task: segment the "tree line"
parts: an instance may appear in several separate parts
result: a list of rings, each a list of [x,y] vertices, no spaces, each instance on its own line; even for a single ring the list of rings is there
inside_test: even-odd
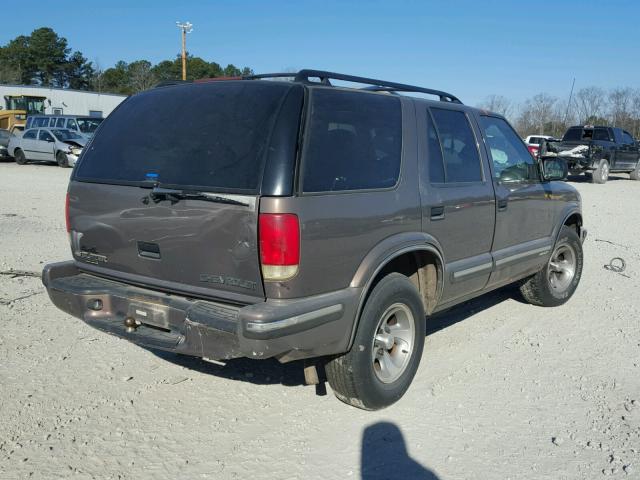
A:
[[[570,99],[563,100],[546,93],[538,93],[519,105],[500,95],[490,95],[478,106],[503,115],[508,118],[522,137],[534,134],[544,134],[561,137],[571,125],[603,125],[623,128],[632,134],[636,139],[640,139],[640,90],[628,87],[620,87],[605,89],[595,86],[580,88]]]
[[[67,39],[58,35],[53,29],[46,27],[35,29],[30,35],[22,35],[17,37],[0,47],[0,84],[20,84],[96,91],[106,93],[131,94],[147,89],[162,81],[177,80],[182,76],[181,56],[154,64],[144,59],[131,62],[118,61],[114,66],[103,70],[98,62],[89,61],[80,51],[74,51],[69,47]],[[254,73],[249,67],[239,68],[231,63],[225,67],[215,62],[209,62],[199,57],[187,56],[187,78],[191,80],[199,78],[246,75]]]

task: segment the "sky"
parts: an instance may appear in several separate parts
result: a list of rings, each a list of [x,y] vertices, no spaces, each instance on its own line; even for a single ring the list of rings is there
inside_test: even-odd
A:
[[[518,104],[540,92],[567,99],[575,77],[575,89],[593,85],[608,88],[620,86],[640,87],[640,1],[546,1],[524,2],[515,0],[381,1],[324,0],[272,1],[161,0],[57,1],[32,0],[28,2],[11,2],[11,11],[0,30],[0,45],[42,26],[49,26],[68,39],[70,46],[105,69],[119,60],[130,61],[145,59],[155,62],[173,57],[180,52],[180,33],[174,22],[190,21],[195,29],[187,36],[187,49],[191,54],[225,65],[248,66],[258,73],[307,68],[329,70],[445,90],[459,97],[464,103],[476,105],[492,94],[503,95]]]

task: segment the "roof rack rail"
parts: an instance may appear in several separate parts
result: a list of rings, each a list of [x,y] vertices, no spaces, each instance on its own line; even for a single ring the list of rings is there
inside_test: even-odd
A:
[[[370,85],[370,87],[366,87],[366,90],[396,92],[405,92],[424,93],[436,96],[442,101],[463,104],[460,100],[452,94],[442,91],[433,89],[410,85],[363,77],[342,74],[338,73],[316,70],[305,69],[298,72],[295,79],[297,81],[306,82],[310,82],[309,78],[318,77],[323,84],[330,84],[331,79]]]
[[[273,78],[295,78],[298,72],[279,72],[277,73],[256,74],[243,76],[242,79],[249,80],[255,80]]]
[[[323,85],[331,86],[331,79],[369,85],[368,87],[364,87],[363,90],[373,91],[400,92],[404,92],[425,93],[439,97],[440,101],[463,104],[456,96],[443,91],[410,85],[362,77],[319,70],[307,69],[303,69],[296,73],[290,72],[273,73],[244,76],[243,79],[252,80],[274,78],[293,78],[295,82],[315,84],[319,83]],[[316,82],[309,80],[312,78],[319,78],[320,82]]]
[[[175,85],[177,85],[189,83],[193,83],[193,81],[191,80],[163,80],[165,81],[161,81],[155,85],[154,86],[153,88],[157,88]]]

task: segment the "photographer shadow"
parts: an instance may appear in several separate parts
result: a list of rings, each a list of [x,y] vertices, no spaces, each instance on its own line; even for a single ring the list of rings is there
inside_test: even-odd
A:
[[[391,422],[380,422],[369,426],[364,430],[362,442],[361,465],[362,480],[389,480],[394,479],[429,480],[438,480],[438,476],[430,470],[422,466],[408,455],[404,438],[399,428]]]

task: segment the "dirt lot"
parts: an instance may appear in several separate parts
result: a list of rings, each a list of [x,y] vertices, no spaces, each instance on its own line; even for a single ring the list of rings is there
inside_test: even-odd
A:
[[[514,290],[501,290],[431,320],[421,367],[408,394],[398,404],[379,412],[369,413],[345,406],[331,395],[319,396],[313,387],[303,386],[300,364],[281,365],[276,362],[234,361],[224,367],[166,354],[154,353],[96,331],[54,308],[38,278],[0,274],[0,479],[106,478],[137,479],[185,478],[238,479],[350,478],[495,479],[533,478],[537,479],[640,478],[640,208],[640,184],[621,176],[604,185],[575,182],[582,195],[589,237],[585,245],[585,269],[579,291],[566,306],[546,310],[521,303]],[[44,263],[71,258],[62,215],[69,170],[47,165],[20,166],[0,163],[0,270],[40,271]],[[623,257],[628,264],[624,275],[604,269],[613,257]]]

